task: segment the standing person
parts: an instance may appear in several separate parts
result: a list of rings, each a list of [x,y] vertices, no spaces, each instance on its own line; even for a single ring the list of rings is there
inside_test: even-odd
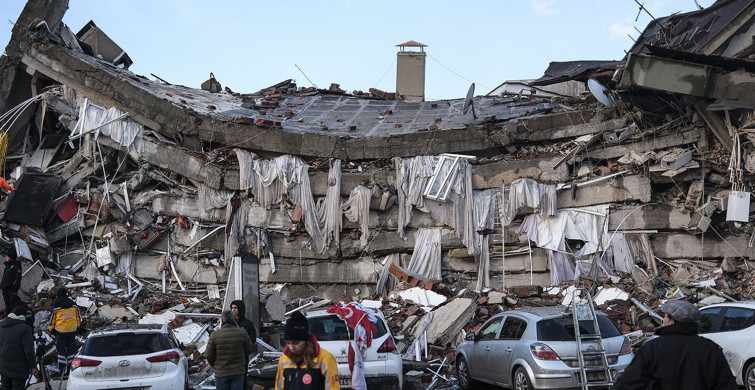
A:
[[[9,251],[10,252],[3,252],[0,256],[4,256],[4,263],[5,267],[0,285],[4,301],[6,315],[12,312],[11,296],[17,295],[20,288],[22,274],[21,263],[17,259],[13,252]]]
[[[36,365],[33,336],[31,330],[26,324],[24,320],[24,308],[17,306],[7,317],[0,322],[0,378],[3,390],[21,390],[25,388],[26,382],[30,375],[36,374]]]
[[[246,309],[243,300],[236,300],[231,303],[230,307],[235,319],[237,326],[244,329],[247,333],[252,343],[252,348],[250,352],[246,357],[246,364],[247,374],[244,375],[244,389],[248,388],[247,387],[248,364],[252,353],[256,352],[256,330],[253,322],[246,318],[245,313]]]
[[[251,353],[252,345],[247,332],[243,329],[237,326],[233,313],[229,310],[224,310],[221,315],[221,327],[211,334],[205,350],[205,357],[215,371],[216,390],[243,390],[244,380],[247,371],[246,367],[247,355]]]
[[[286,342],[286,346],[279,360],[275,389],[280,390],[288,389],[295,390],[340,390],[337,362],[333,355],[320,347],[315,337],[309,331],[308,322],[306,318],[301,312],[297,311],[287,320],[284,330],[284,338]]]
[[[696,306],[689,302],[680,300],[674,300],[661,305],[659,309],[664,313],[662,325],[655,333],[658,337],[647,341],[635,355],[633,360],[613,385],[613,390],[643,390],[647,389],[664,390],[737,390],[738,388],[725,357],[720,347],[712,341],[697,335],[699,312]]]
[[[81,319],[78,308],[75,303],[68,295],[66,287],[60,287],[57,291],[56,298],[51,307],[51,317],[48,328],[56,338],[56,349],[61,378],[67,375],[70,364],[76,353],[76,344],[75,335],[81,323]]]
[[[11,307],[12,307],[11,311],[15,310],[16,307],[21,307],[24,311],[25,322],[28,324],[33,333],[34,331],[34,314],[30,307],[25,302],[21,300],[17,294],[11,296],[10,301],[11,299]]]

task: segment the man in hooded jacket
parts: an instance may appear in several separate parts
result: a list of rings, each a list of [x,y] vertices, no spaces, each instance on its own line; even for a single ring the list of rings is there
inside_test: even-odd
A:
[[[31,330],[24,321],[25,308],[18,306],[4,320],[0,321],[0,376],[3,390],[21,390],[25,388],[25,383],[29,376],[36,373],[36,363],[34,349],[34,343]]]
[[[245,317],[245,313],[246,309],[243,300],[233,300],[230,307],[235,319],[237,326],[244,329],[249,336],[252,346],[251,352],[246,356],[247,362],[247,366],[252,353],[256,352],[256,329],[252,321],[251,321]],[[246,388],[247,377],[245,374],[244,379],[244,388]]]
[[[233,313],[236,320],[236,324],[240,327],[247,331],[247,332],[254,347],[256,343],[256,330],[254,324],[250,320],[245,317],[246,308],[244,302],[241,300],[232,301],[230,308]]]

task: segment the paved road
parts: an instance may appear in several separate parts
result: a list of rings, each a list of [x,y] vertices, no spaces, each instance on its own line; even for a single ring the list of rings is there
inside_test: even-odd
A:
[[[66,383],[65,379],[62,384],[57,380],[51,380],[51,384],[52,390],[65,389],[66,387]],[[31,385],[26,389],[28,390],[45,390],[45,384],[43,381],[42,383],[38,383]]]

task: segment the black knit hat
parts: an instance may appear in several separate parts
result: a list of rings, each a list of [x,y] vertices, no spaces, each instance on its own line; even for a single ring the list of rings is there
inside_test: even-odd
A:
[[[309,333],[308,322],[305,316],[301,312],[297,311],[287,320],[285,325],[284,332],[284,341],[303,341],[309,340]]]

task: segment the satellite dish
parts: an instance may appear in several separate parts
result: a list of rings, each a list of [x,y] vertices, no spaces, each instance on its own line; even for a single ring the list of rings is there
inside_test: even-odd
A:
[[[463,107],[462,111],[464,115],[465,114],[469,111],[470,107],[472,108],[472,112],[474,120],[475,119],[477,119],[474,109],[473,96],[474,98],[475,85],[476,84],[472,83],[465,98]]]
[[[592,78],[590,78],[587,83],[590,91],[597,100],[604,105],[609,108],[613,108],[615,104],[613,98],[610,94],[609,90],[596,80]]]

